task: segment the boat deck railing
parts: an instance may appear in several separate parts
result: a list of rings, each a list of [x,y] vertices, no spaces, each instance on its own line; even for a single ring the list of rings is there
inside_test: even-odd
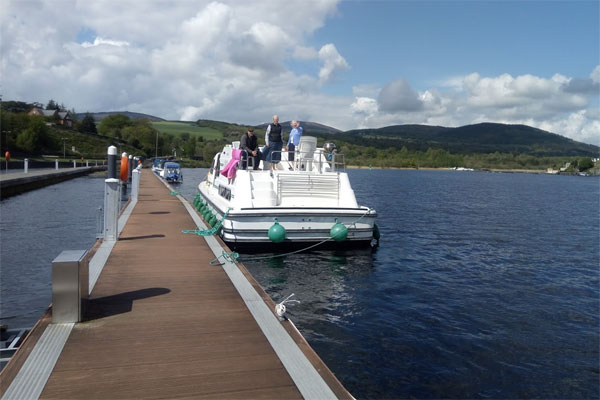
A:
[[[318,172],[318,173],[338,171],[345,172],[346,167],[344,154],[338,153],[325,153],[323,149],[319,148],[309,155],[305,152],[299,151],[274,151],[269,154],[280,154],[279,158],[281,162],[287,162],[292,170],[299,171]],[[242,155],[238,165],[238,169],[243,170],[250,170],[254,169],[254,157],[248,157],[248,152],[242,149]],[[294,154],[294,158],[289,156]],[[263,161],[269,161],[263,159]]]

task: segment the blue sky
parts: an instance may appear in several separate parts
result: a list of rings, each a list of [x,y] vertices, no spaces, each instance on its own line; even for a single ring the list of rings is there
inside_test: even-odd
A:
[[[504,1],[500,2],[482,1],[345,1],[340,4],[338,14],[329,19],[326,25],[315,33],[309,42],[316,47],[323,43],[333,42],[352,68],[328,90],[346,94],[351,88],[352,82],[371,82],[382,86],[387,82],[402,77],[410,81],[415,89],[424,90],[449,77],[477,72],[485,76],[495,76],[506,72],[512,75],[533,74],[550,78],[555,72],[577,77],[587,77],[600,61],[600,10],[598,1]]]
[[[0,88],[3,99],[44,102],[53,99],[79,111],[136,111],[172,120],[210,119],[249,124],[268,122],[275,113],[283,120],[315,121],[342,129],[408,124],[456,126],[485,122],[529,125],[588,143],[600,144],[600,1],[426,1],[256,0],[146,0],[141,11],[139,0],[60,0],[7,0],[0,3],[0,34],[9,40],[0,41]]]

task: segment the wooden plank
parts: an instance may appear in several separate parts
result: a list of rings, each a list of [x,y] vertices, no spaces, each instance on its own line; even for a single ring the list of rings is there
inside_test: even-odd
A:
[[[237,398],[244,393],[258,398],[301,398],[300,394],[223,270],[207,264],[214,256],[201,237],[181,234],[182,229],[195,228],[186,210],[150,172],[146,171],[141,176],[141,196],[122,233],[122,239],[117,242],[91,295],[85,322],[76,325],[40,398],[165,398],[186,397]]]

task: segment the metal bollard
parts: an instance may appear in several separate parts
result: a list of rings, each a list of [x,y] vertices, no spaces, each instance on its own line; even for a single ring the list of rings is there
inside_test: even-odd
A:
[[[104,214],[104,241],[116,241],[118,238],[118,219],[120,195],[120,185],[118,179],[109,178],[105,180]]]
[[[28,163],[29,161],[26,157],[24,160],[24,173],[28,173]]]
[[[58,170],[59,168],[59,161],[57,160],[55,160],[55,169]]]
[[[89,167],[89,163],[87,159],[86,162],[86,167]]]
[[[52,263],[52,323],[72,323],[81,321],[85,310],[85,303],[88,297],[89,277],[88,262],[86,258],[87,250],[68,250],[62,252]]]
[[[131,194],[131,198],[136,200],[138,199],[139,189],[140,175],[140,171],[136,169],[132,171],[132,181]]]
[[[117,178],[116,165],[116,160],[117,148],[114,146],[109,146],[108,149],[108,168],[107,166],[108,172],[108,178],[115,179]]]
[[[73,162],[73,168],[76,168],[76,161],[75,160],[71,161]]]
[[[133,156],[130,154],[128,157],[128,181],[131,182],[132,182],[132,171],[134,167],[134,163]]]

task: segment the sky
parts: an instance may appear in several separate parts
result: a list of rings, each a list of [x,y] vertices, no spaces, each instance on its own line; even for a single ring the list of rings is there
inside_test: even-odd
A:
[[[402,124],[422,124],[454,127],[482,122],[525,124],[588,143],[600,145],[600,1],[494,1],[260,0],[45,0],[3,0],[0,4],[0,93],[3,99],[47,103],[51,98],[78,112],[123,111],[140,112],[171,120],[211,119],[246,124],[267,123],[275,113],[282,119],[318,122],[344,130]]]

